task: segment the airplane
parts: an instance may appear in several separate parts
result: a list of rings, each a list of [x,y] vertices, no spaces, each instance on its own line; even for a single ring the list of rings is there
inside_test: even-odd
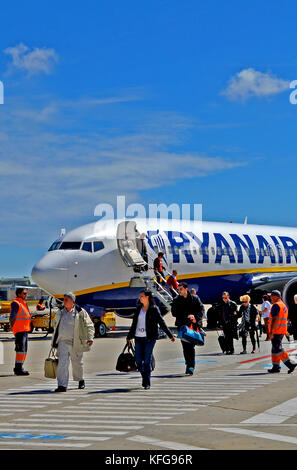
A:
[[[290,306],[297,291],[297,228],[255,225],[250,224],[224,223],[201,221],[183,221],[182,230],[178,221],[163,219],[142,219],[101,220],[79,227],[67,233],[62,229],[60,237],[54,241],[47,252],[33,267],[31,275],[34,282],[55,298],[62,299],[64,292],[73,291],[77,298],[77,303],[88,310],[92,307],[115,311],[120,316],[129,317],[133,315],[139,293],[142,287],[148,287],[152,289],[163,314],[169,311],[172,298],[167,289],[156,282],[152,266],[158,252],[164,252],[163,264],[168,274],[177,269],[177,279],[188,283],[189,289],[194,288],[204,304],[213,304],[221,300],[222,291],[228,291],[233,299],[238,299],[242,295],[248,293],[254,295],[258,292],[258,298],[275,288],[281,290],[284,301]],[[146,260],[139,248],[141,238],[145,246]]]

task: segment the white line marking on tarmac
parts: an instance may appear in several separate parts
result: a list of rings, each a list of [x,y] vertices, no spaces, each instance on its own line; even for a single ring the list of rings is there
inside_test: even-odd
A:
[[[36,447],[41,446],[52,447],[56,448],[59,447],[64,448],[62,447],[79,448],[83,448],[91,446],[89,445],[91,444],[78,443],[74,444],[68,443],[61,444],[63,443],[47,443],[43,441],[37,442],[36,440],[28,441],[25,442],[18,439],[17,440],[13,440],[9,439],[10,440],[6,442],[0,440],[0,445],[14,445],[14,447],[12,450],[20,449],[21,446],[32,446]]]
[[[24,432],[37,431],[30,428],[37,428],[41,431],[39,428],[43,428],[46,427],[46,430],[42,429],[42,432],[46,432],[51,433],[54,431],[51,428],[57,429],[56,428],[61,426],[47,424],[28,424],[26,429],[15,429],[20,427],[24,427],[24,424],[13,423],[9,423],[2,427],[0,425],[0,432],[5,431],[12,431],[12,428],[16,432]],[[81,434],[94,435],[92,434],[98,435],[117,436],[121,436],[127,434],[127,431],[112,431],[108,430],[96,431],[91,430],[89,431],[69,429],[71,428],[66,424],[60,427],[63,429],[59,429],[59,432],[65,434]]]
[[[136,414],[136,413],[125,414],[120,412],[115,414],[122,419],[126,418],[129,419],[134,418],[134,419],[138,418],[144,420],[148,420],[152,419],[163,420],[171,419],[173,417],[169,410],[167,414],[171,416],[161,416],[157,413],[150,413],[149,416],[146,416],[141,413]],[[101,411],[97,412],[91,411],[77,410],[76,412],[68,410],[50,410],[46,413],[56,413],[54,414],[61,413],[69,413],[73,416],[79,416],[81,415],[86,416],[86,420],[89,415],[96,417],[107,418],[108,416],[108,412],[104,413],[107,414],[103,416]],[[109,415],[112,420],[116,417],[113,415]],[[183,414],[182,412],[178,414]]]
[[[118,419],[114,421],[109,419],[104,420],[99,418],[94,421],[90,420],[85,417],[81,417],[81,419],[74,419],[68,416],[60,420],[56,418],[52,419],[51,418],[47,418],[43,415],[33,414],[32,417],[42,417],[42,422],[68,423],[84,423],[109,424],[127,424],[127,420],[120,421]],[[133,421],[129,420],[129,425],[136,424],[157,424],[158,422],[157,420],[153,421]],[[30,421],[34,422],[35,421],[40,422],[40,418],[30,418],[26,419],[22,418],[17,418],[13,421]]]
[[[105,414],[111,415],[115,415],[119,416],[121,414],[126,414],[123,410],[122,412],[116,411],[100,410],[100,413]],[[90,409],[89,413],[90,412],[94,412],[92,410],[93,406],[80,404],[80,411],[87,411]],[[151,412],[150,415],[167,415],[168,413],[167,411],[161,412],[157,411],[159,412]],[[77,407],[73,406],[73,407],[66,406],[63,410],[60,410],[64,412],[66,411],[70,411],[69,408],[76,410],[77,410]],[[135,411],[135,412],[128,413],[131,415],[142,416],[143,413],[140,410],[139,412]],[[181,415],[182,413],[176,411],[172,412],[170,411],[171,416],[172,415]]]
[[[214,430],[232,433],[248,436],[257,438],[258,440],[259,438],[273,440],[280,442],[283,442],[297,445],[297,438],[271,433],[266,433],[259,431],[250,430],[235,428],[225,428],[227,427],[219,428],[213,428],[213,427],[210,429]]]
[[[297,398],[293,398],[281,404],[269,409],[262,413],[256,415],[246,420],[242,421],[242,424],[250,424],[248,423],[254,424],[263,423],[268,424],[277,423],[281,423],[296,415],[297,413]]]
[[[127,440],[159,447],[164,448],[166,448],[174,450],[206,450],[208,449],[193,446],[186,444],[179,443],[168,441],[164,441],[152,438],[139,435],[138,435],[131,437],[127,438]]]
[[[60,438],[63,442],[64,440],[81,441],[105,441],[111,439],[111,437],[97,436],[62,436],[59,434],[55,434],[51,433],[51,437],[47,436],[31,435],[30,439],[34,440],[34,442],[38,444],[38,443],[41,444],[41,442],[49,440],[56,436],[58,440],[54,442],[59,442]],[[12,432],[10,435],[6,436],[1,436],[0,439],[0,443],[2,439],[3,440],[8,439],[12,439],[16,437],[16,435],[12,436]],[[22,436],[21,436],[19,437],[18,438],[18,442],[22,442]],[[17,429],[17,433],[21,433],[22,431]],[[25,432],[28,433],[27,429]]]
[[[52,420],[44,419],[43,418],[42,423],[49,423],[53,422],[57,424],[56,428],[66,427],[70,428],[89,429],[125,429],[123,430],[131,429],[135,430],[142,429],[143,426],[131,426],[129,425],[123,426],[104,424],[99,424],[95,421],[88,421],[88,425],[80,424],[71,424],[76,422],[81,423],[81,421],[69,420],[68,421],[62,420],[58,421],[53,419]],[[27,423],[28,421],[28,426],[44,426],[41,424],[39,419],[24,418],[24,419],[20,418],[14,421],[21,421]],[[50,423],[49,426],[53,426]],[[39,424],[36,424],[36,420],[37,422]]]

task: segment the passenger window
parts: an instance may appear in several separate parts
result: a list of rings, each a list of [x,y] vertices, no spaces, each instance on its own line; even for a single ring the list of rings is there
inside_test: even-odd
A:
[[[94,252],[100,251],[100,250],[104,249],[104,245],[102,241],[96,241],[98,242],[93,242],[94,250]]]
[[[82,246],[82,249],[83,251],[92,252],[92,243],[90,242],[84,242]]]

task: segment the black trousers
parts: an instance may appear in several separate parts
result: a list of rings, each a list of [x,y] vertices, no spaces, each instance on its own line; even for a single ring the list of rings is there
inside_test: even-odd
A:
[[[256,348],[255,331],[256,330],[249,330],[251,331],[246,331],[242,337],[242,342],[243,350],[246,350],[247,342],[247,338],[248,334],[249,334],[251,341],[253,349],[254,351]]]
[[[233,333],[233,331],[232,326],[230,329],[230,326],[224,325],[223,328],[223,332],[225,337],[226,345],[226,352],[230,352],[234,353]]]
[[[186,367],[189,368],[195,368],[195,345],[185,342],[186,341],[181,341],[182,346],[183,350],[183,354],[185,359]]]

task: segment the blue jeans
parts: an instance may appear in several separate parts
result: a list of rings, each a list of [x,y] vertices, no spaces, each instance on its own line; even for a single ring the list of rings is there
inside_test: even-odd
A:
[[[143,380],[142,384],[143,386],[150,385],[151,368],[151,364],[153,351],[154,345],[155,347],[156,340],[149,340],[145,337],[143,338],[139,337],[135,337],[135,357],[138,369],[142,376]]]

